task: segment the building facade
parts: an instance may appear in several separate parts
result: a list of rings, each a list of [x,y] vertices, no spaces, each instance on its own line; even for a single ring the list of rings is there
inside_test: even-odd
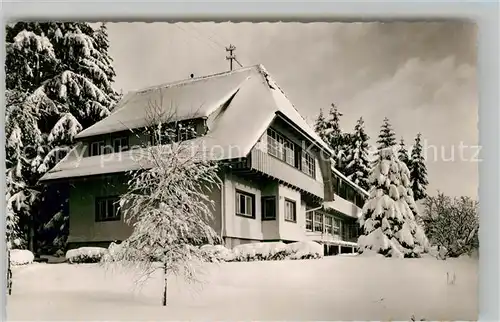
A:
[[[176,127],[178,141],[202,143],[211,159],[220,161],[222,187],[207,192],[215,203],[212,226],[220,235],[228,248],[241,244],[265,241],[282,241],[287,242],[313,240],[324,244],[326,255],[354,251],[358,234],[357,220],[367,193],[333,168],[330,161],[332,151],[314,132],[297,111],[262,66],[258,65],[220,74],[177,82],[135,92],[126,95],[111,115],[77,135],[78,144],[71,152],[41,179],[49,184],[54,181],[70,182],[69,213],[69,247],[88,245],[105,246],[111,242],[125,240],[133,229],[126,224],[118,208],[117,201],[127,188],[126,172],[139,168],[134,158],[149,145],[165,143],[153,140],[146,130],[147,106],[156,97],[177,103],[174,124],[189,124],[193,132],[185,132],[186,126]],[[163,111],[172,108],[160,106]],[[202,106],[194,111],[192,106]]]

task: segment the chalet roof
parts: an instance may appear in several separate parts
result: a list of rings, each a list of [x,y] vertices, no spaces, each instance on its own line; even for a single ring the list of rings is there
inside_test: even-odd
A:
[[[144,127],[148,121],[148,106],[152,104],[167,114],[170,120],[180,120],[200,117],[207,118],[208,134],[192,141],[194,145],[203,147],[204,152],[215,159],[228,159],[245,157],[278,114],[283,115],[322,149],[333,155],[333,153],[326,143],[319,137],[295,108],[262,65],[257,65],[209,76],[195,78],[148,88],[129,93],[120,101],[112,114],[99,122],[79,133],[77,139],[86,138],[102,134],[111,133]],[[70,154],[42,177],[41,181],[48,180],[133,170],[131,152],[123,152],[118,165],[111,157],[101,156],[83,158],[79,156],[83,146],[79,145]],[[175,109],[175,115],[169,112]]]

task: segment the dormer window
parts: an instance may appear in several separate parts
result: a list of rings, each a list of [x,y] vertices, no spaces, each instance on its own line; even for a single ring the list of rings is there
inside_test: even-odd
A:
[[[90,156],[95,156],[99,155],[104,154],[104,150],[105,142],[103,141],[95,141],[90,143]]]
[[[189,124],[184,124],[180,123],[178,127],[178,140],[180,141],[184,141],[192,139],[196,137],[196,132],[193,126]]]
[[[129,149],[129,138],[125,136],[125,137],[114,138],[113,141],[113,149],[115,153],[126,151]]]

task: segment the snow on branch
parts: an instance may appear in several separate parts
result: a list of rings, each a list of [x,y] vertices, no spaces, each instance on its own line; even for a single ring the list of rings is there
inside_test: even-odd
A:
[[[65,113],[56,123],[50,132],[48,136],[48,142],[52,142],[56,140],[66,140],[71,141],[76,134],[82,130],[82,126],[74,116],[70,113]]]
[[[158,269],[162,269],[165,277],[165,288],[167,275],[182,276],[186,281],[195,282],[199,273],[199,264],[207,260],[199,246],[206,244],[216,244],[220,238],[210,225],[214,204],[209,195],[211,190],[220,188],[220,180],[218,176],[218,164],[210,161],[183,153],[184,142],[176,142],[173,136],[168,144],[162,144],[161,139],[172,134],[172,127],[162,126],[165,118],[158,114],[158,110],[151,110],[149,122],[151,134],[156,136],[159,144],[149,148],[144,156],[150,167],[131,172],[127,192],[120,197],[119,208],[126,222],[133,226],[133,234],[109,253],[105,261],[120,261],[139,270],[137,282],[145,281]],[[166,289],[163,302],[166,306]]]

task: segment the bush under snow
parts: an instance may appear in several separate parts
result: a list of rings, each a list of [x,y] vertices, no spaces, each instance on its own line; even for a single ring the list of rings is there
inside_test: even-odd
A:
[[[100,262],[102,258],[108,251],[106,248],[98,247],[82,247],[80,248],[74,249],[67,251],[66,255],[66,259],[67,259],[69,263],[95,263]]]
[[[292,253],[289,258],[294,260],[299,259],[317,259],[323,257],[323,246],[316,242],[312,241],[306,241],[302,242],[298,242],[292,243],[287,245],[287,247]]]
[[[233,250],[234,256],[234,261],[244,261],[267,260],[282,260],[286,258],[291,254],[287,247],[287,245],[282,242],[263,242],[261,243],[254,243],[244,244],[236,246]]]
[[[12,249],[14,250],[10,250],[10,261],[12,265],[24,265],[33,263],[34,259],[34,256],[32,252],[28,250]]]
[[[222,245],[205,245],[200,247],[200,248],[204,255],[206,259],[210,262],[218,262],[223,261],[228,262],[234,260],[234,253],[229,249]]]
[[[205,253],[209,261],[214,262],[224,261],[227,262],[233,262],[266,261],[292,259],[314,259],[323,257],[323,247],[318,243],[310,241],[299,242],[288,244],[281,242],[263,242],[238,245],[231,250],[221,245],[204,245],[201,248]]]

